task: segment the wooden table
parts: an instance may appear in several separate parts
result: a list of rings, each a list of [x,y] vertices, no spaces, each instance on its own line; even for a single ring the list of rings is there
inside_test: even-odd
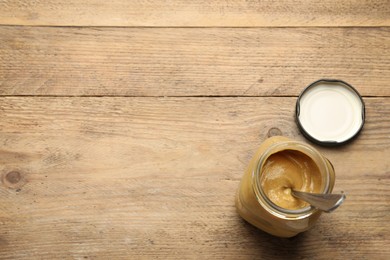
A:
[[[0,230],[0,259],[89,259],[190,258],[199,259],[390,259],[390,244],[390,4],[389,0],[238,1],[162,1],[78,0],[60,1],[0,1]],[[348,197],[344,205],[332,214],[324,214],[313,229],[290,239],[272,237],[244,222],[235,211],[234,196],[245,167],[261,142],[270,135],[280,134],[305,142],[294,121],[294,106],[298,95],[305,86],[319,78],[337,78],[347,81],[359,90],[366,104],[366,124],[360,136],[350,144],[337,148],[316,147],[334,163],[337,176],[335,192],[345,191]]]

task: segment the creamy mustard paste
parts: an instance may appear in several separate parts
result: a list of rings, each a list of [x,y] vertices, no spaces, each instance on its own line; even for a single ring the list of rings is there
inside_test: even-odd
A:
[[[262,189],[266,195],[272,202],[280,207],[292,210],[300,209],[309,205],[305,202],[296,198],[291,193],[292,189],[299,191],[315,193],[320,193],[321,187],[321,175],[319,169],[310,157],[298,151],[290,150],[284,150],[271,155],[267,159],[263,167],[262,172],[261,185]]]

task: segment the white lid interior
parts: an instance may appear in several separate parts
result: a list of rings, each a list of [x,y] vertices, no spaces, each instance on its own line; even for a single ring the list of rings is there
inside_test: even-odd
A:
[[[353,89],[341,82],[334,82],[320,81],[316,84],[308,88],[302,95],[299,102],[300,110],[298,118],[303,129],[313,138],[321,142],[342,142],[346,141],[358,133],[363,123],[363,112],[364,106],[361,99]]]

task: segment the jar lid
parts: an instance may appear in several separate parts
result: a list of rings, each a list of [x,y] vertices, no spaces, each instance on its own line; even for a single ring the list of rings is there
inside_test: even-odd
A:
[[[364,124],[365,116],[365,107],[362,98],[355,88],[343,81],[331,79],[322,79],[314,82],[304,89],[298,98],[296,105],[296,118],[298,126],[303,134],[310,140],[320,145],[333,146],[344,144],[357,136]]]

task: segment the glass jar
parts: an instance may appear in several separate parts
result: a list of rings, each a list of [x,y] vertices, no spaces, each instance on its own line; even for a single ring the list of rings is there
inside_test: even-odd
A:
[[[236,207],[240,215],[248,222],[262,230],[270,234],[281,237],[291,237],[312,227],[321,214],[321,211],[309,205],[303,208],[294,210],[281,208],[275,204],[267,197],[262,189],[261,182],[263,171],[263,167],[267,159],[273,154],[286,150],[290,150],[302,153],[311,158],[318,168],[322,179],[321,184],[320,193],[331,193],[333,189],[335,181],[335,175],[333,166],[328,160],[312,147],[304,143],[292,140],[288,138],[280,136],[274,136],[264,141],[259,148],[251,160],[241,181],[236,197]]]

